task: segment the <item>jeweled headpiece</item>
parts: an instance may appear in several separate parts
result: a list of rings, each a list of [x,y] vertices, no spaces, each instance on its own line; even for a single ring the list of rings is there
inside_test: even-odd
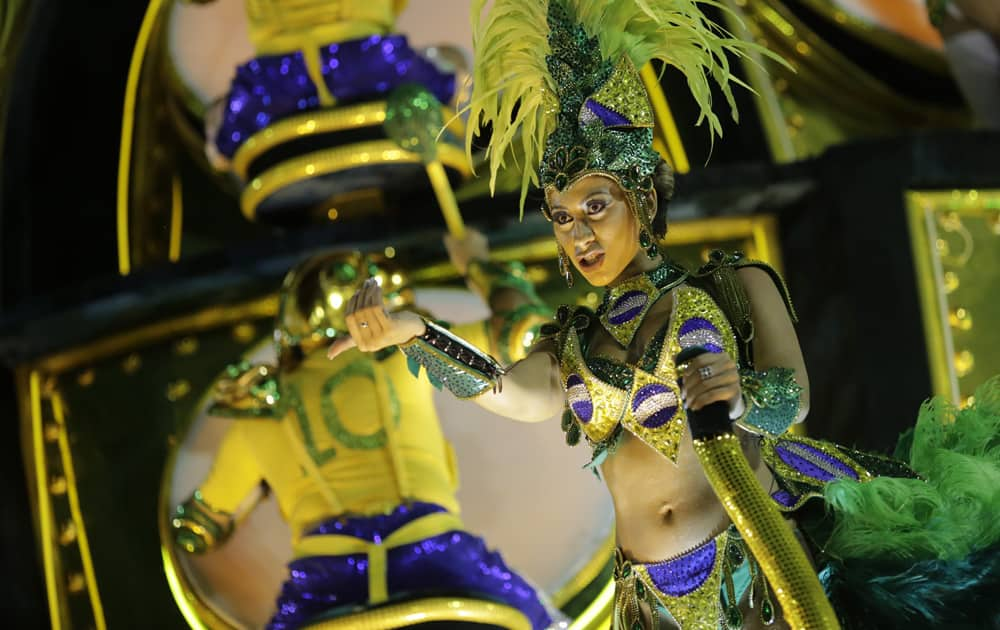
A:
[[[507,158],[523,159],[521,206],[530,185],[561,189],[588,173],[607,175],[623,186],[644,228],[649,229],[649,220],[640,209],[661,158],[653,148],[653,113],[638,70],[654,58],[676,67],[684,74],[701,112],[699,123],[707,120],[711,138],[721,134],[721,123],[711,107],[711,81],[716,82],[736,118],[730,82],[741,83],[731,75],[727,53],[742,57],[751,49],[773,57],[758,45],[734,38],[700,12],[698,0],[496,0],[488,16],[480,19],[485,0],[477,0],[473,8],[475,61],[470,120],[492,124],[492,137],[487,152],[490,161],[491,189]],[[475,125],[469,125],[467,144],[470,154]],[[723,9],[717,2],[703,3]]]

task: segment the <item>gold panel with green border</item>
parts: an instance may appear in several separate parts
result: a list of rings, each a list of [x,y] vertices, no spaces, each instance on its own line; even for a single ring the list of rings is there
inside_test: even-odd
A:
[[[1000,318],[1000,302],[995,295],[1000,285],[1000,190],[965,189],[948,191],[910,191],[905,194],[916,277],[928,354],[927,358],[934,393],[964,406],[968,404],[976,386],[1000,371],[1000,329],[995,324]]]

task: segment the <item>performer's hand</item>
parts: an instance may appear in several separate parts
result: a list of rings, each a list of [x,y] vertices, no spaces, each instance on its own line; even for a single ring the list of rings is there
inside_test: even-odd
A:
[[[210,105],[203,116],[205,139],[204,150],[207,161],[216,171],[222,172],[229,171],[231,167],[231,161],[220,152],[216,144],[216,139],[223,122],[225,112],[226,98],[219,98]]]
[[[464,238],[460,241],[448,233],[444,237],[444,243],[451,261],[461,275],[466,275],[469,263],[473,260],[489,261],[490,252],[487,238],[481,233],[471,228],[466,228]]]
[[[326,355],[331,359],[354,346],[365,352],[373,352],[406,342],[415,337],[424,334],[426,328],[422,319],[414,313],[406,311],[391,314],[385,311],[381,288],[373,279],[369,279],[350,299],[345,310],[346,322],[350,336],[338,337],[330,346]]]
[[[729,405],[731,417],[738,417],[743,411],[740,378],[737,365],[728,354],[705,352],[688,362],[681,375],[682,379],[681,396],[687,409],[696,411],[712,403],[723,401]]]

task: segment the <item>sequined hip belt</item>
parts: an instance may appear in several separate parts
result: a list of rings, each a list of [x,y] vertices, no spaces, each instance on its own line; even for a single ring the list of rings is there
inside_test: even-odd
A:
[[[628,630],[657,627],[659,618],[671,619],[683,630],[715,630],[719,628],[737,629],[743,627],[743,614],[739,605],[749,588],[749,603],[767,626],[775,620],[775,608],[764,576],[734,527],[729,528],[702,544],[671,559],[654,563],[638,563],[628,560],[620,548],[616,552],[615,580],[616,587],[614,616],[617,626]]]

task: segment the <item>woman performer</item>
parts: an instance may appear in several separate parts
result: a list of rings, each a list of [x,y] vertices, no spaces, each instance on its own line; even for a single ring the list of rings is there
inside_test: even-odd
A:
[[[912,447],[912,469],[894,460],[784,433],[808,411],[808,378],[793,326],[794,313],[782,278],[766,264],[720,253],[695,274],[666,261],[656,245],[666,230],[666,205],[673,191],[671,172],[652,147],[653,115],[637,69],[656,57],[683,70],[713,133],[720,128],[710,104],[709,76],[732,104],[727,53],[744,54],[755,45],[734,40],[707,20],[692,1],[497,0],[477,34],[472,119],[492,124],[490,152],[494,177],[515,140],[525,161],[524,184],[540,184],[558,245],[561,272],[571,281],[571,267],[605,294],[598,309],[564,306],[528,357],[506,369],[453,334],[411,313],[385,314],[379,288],[369,282],[346,307],[351,338],[334,342],[331,357],[354,345],[370,353],[395,345],[455,394],[495,412],[524,421],[547,420],[565,406],[562,426],[571,445],[583,437],[593,450],[593,462],[613,497],[617,526],[616,627],[751,628],[781,624],[790,616],[776,604],[773,577],[788,568],[750,553],[751,539],[740,536],[698,462],[686,418],[719,402],[727,406],[752,472],[811,556],[844,627],[984,623],[994,618],[996,606],[959,606],[996,582],[995,560],[1000,530],[991,515],[1000,500],[995,481],[987,491],[973,489],[998,478],[1000,399],[996,381],[982,391],[966,422],[946,423],[943,413],[922,416]],[[674,358],[693,347],[705,353],[679,365]],[[781,521],[764,538],[788,536]]]

